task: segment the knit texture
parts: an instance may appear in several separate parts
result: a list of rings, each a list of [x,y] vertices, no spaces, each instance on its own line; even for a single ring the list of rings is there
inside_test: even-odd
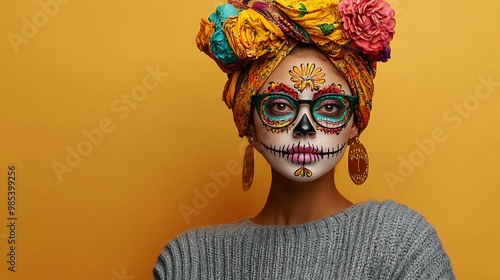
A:
[[[155,279],[320,279],[455,279],[452,270],[449,259],[433,227],[419,214],[403,205],[390,201],[380,202],[370,201],[355,205],[341,212],[325,218],[294,226],[265,226],[255,225],[248,219],[231,224],[206,227],[189,230],[170,241],[160,254],[153,272]]]

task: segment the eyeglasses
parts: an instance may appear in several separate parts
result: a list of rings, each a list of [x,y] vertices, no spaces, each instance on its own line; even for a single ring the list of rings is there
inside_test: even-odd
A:
[[[287,126],[294,122],[298,115],[300,105],[305,103],[309,105],[311,115],[317,124],[325,128],[333,129],[341,127],[347,124],[353,114],[355,107],[358,103],[358,98],[353,96],[341,94],[327,94],[312,100],[297,100],[286,94],[278,93],[252,95],[251,102],[255,107],[262,122],[269,127],[279,129]]]

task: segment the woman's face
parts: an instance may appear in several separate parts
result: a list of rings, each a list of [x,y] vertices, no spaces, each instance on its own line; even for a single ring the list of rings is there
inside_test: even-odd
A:
[[[254,106],[253,119],[255,126],[255,133],[254,146],[266,159],[274,170],[278,171],[282,175],[292,180],[306,182],[318,179],[333,169],[340,160],[346,150],[348,140],[357,135],[358,129],[353,123],[353,117],[349,118],[354,113],[343,98],[332,99],[331,94],[339,94],[352,96],[349,86],[345,79],[341,77],[330,61],[324,57],[322,53],[313,49],[305,49],[298,55],[293,52],[281,62],[259,90],[257,94],[262,96],[253,98]],[[294,103],[294,100],[319,100],[314,104]],[[283,95],[269,95],[273,93],[278,93]],[[313,106],[313,115],[309,106]]]

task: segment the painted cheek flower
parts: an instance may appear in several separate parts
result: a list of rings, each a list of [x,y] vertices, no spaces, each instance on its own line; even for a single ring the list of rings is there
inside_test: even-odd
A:
[[[370,55],[378,55],[387,45],[392,39],[395,32],[394,28],[396,22],[394,18],[395,12],[385,0],[343,0],[338,6],[343,22],[343,29],[345,34],[361,49],[363,53]]]

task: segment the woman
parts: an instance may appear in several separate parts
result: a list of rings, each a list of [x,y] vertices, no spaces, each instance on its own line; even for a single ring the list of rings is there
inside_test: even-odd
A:
[[[154,270],[154,279],[454,279],[449,260],[435,231],[422,216],[404,206],[391,201],[381,202],[371,201],[354,205],[337,191],[334,180],[334,169],[349,145],[348,157],[350,178],[357,184],[363,183],[368,174],[368,156],[358,137],[368,123],[371,110],[376,61],[388,61],[390,53],[389,43],[394,33],[394,12],[384,0],[302,1],[233,1],[218,7],[216,13],[203,20],[197,39],[198,47],[216,61],[229,78],[223,93],[223,99],[232,111],[240,136],[248,138],[250,144],[245,153],[242,188],[249,189],[253,180],[253,148],[264,156],[273,169],[269,196],[263,209],[253,218],[231,224],[190,230],[170,241],[161,253]]]

